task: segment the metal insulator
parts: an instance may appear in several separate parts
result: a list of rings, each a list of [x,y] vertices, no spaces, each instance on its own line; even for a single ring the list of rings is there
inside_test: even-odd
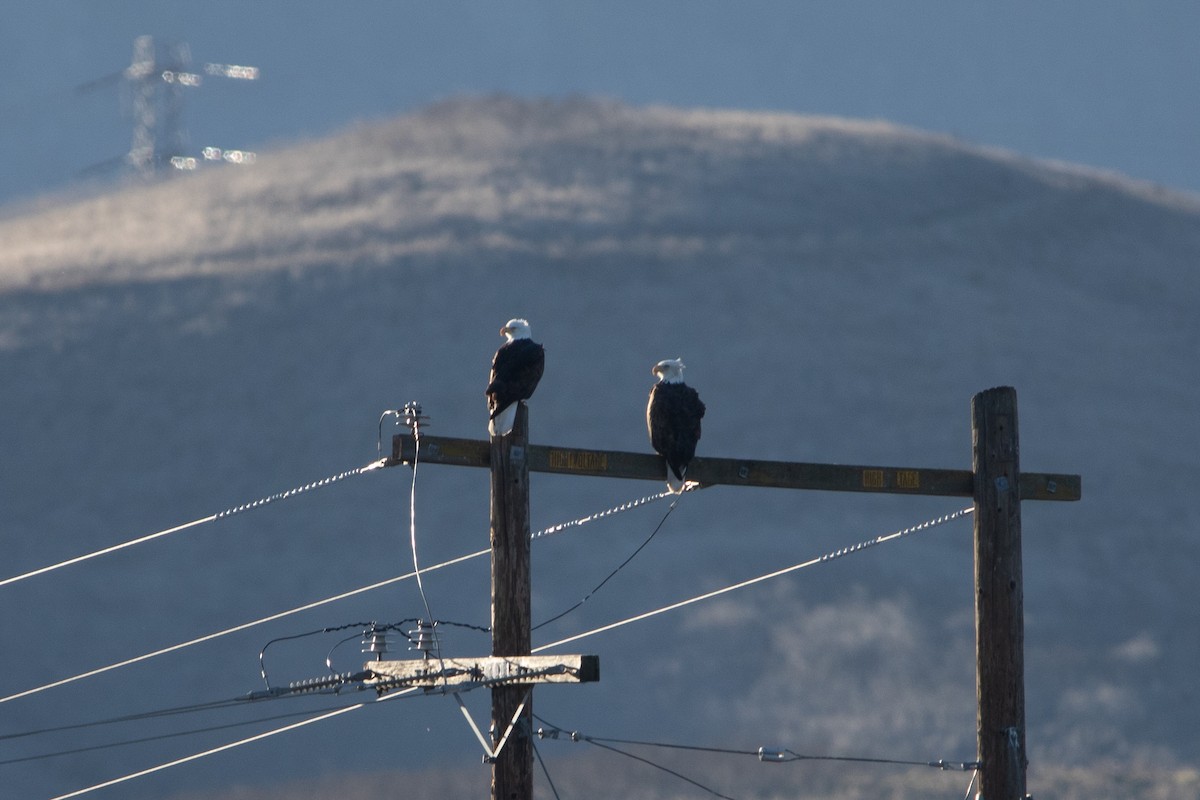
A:
[[[387,653],[388,651],[385,631],[373,627],[369,631],[365,632],[362,641],[363,648],[362,651],[365,654],[375,654],[375,660],[382,660],[383,655]]]
[[[414,430],[426,427],[430,418],[422,413],[422,407],[419,402],[414,401],[406,403],[400,413],[404,425]]]

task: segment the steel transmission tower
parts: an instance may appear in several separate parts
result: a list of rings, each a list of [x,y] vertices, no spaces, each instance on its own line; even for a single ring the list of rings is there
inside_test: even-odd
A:
[[[126,69],[77,87],[78,92],[89,91],[118,81],[128,87],[133,124],[130,148],[126,155],[97,165],[88,171],[124,163],[140,176],[149,177],[166,169],[193,170],[206,161],[221,161],[238,164],[252,164],[257,157],[253,152],[206,146],[197,154],[188,153],[189,142],[183,119],[186,91],[201,87],[204,79],[201,74],[192,71],[190,47],[184,42],[169,46],[165,59],[160,60],[154,38],[145,34],[135,39],[131,63]],[[205,75],[235,80],[258,80],[258,67],[208,63],[205,67]]]

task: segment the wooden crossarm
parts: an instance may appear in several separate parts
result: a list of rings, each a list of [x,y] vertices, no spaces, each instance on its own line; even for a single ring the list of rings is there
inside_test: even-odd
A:
[[[369,685],[375,684],[383,690],[408,686],[431,688],[469,684],[498,685],[548,683],[576,683],[595,682],[599,680],[599,657],[595,655],[539,655],[531,656],[390,660],[368,661],[363,668],[374,676],[365,682]]]
[[[964,497],[974,497],[974,474],[968,470],[843,465],[711,457],[696,457],[688,468],[687,478],[703,485],[733,485],[796,489]],[[664,460],[655,454],[573,448],[530,444],[527,455],[529,471],[631,479],[665,480]],[[490,467],[489,441],[422,435],[420,455],[421,462],[484,468]],[[1020,473],[1019,490],[1022,500],[1077,501],[1081,496],[1081,477],[1076,474]],[[411,463],[414,456],[414,443],[411,434],[396,434],[393,439],[392,463]]]

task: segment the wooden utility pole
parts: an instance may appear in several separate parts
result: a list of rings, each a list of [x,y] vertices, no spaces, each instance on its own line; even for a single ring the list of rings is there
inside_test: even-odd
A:
[[[977,759],[981,763],[979,785],[985,800],[1023,800],[1026,795],[1026,769],[1023,601],[1019,453],[1016,394],[1009,386],[978,393],[972,401],[974,496],[974,546],[977,702]]]
[[[490,442],[491,492],[491,607],[492,653],[494,657],[529,656],[531,648],[531,587],[529,515],[528,408],[520,402],[511,434],[491,437]],[[494,748],[511,726],[515,725],[506,743],[493,760],[491,797],[495,800],[531,800],[533,788],[532,713],[532,684],[501,685],[492,689],[492,732]]]
[[[492,764],[492,799],[497,800],[533,800],[532,685],[599,681],[599,660],[596,655],[531,655],[531,614],[528,441],[528,412],[523,403],[519,408],[511,434],[490,439],[487,456],[491,469],[492,630],[493,642],[491,657],[441,657],[390,661],[378,660],[365,662],[366,681],[382,695],[395,689],[417,687],[430,691],[457,692],[489,685],[492,690],[492,732],[489,744],[460,700],[459,705],[484,748],[486,761]],[[432,448],[435,462],[441,447],[435,443]]]
[[[1026,781],[1020,504],[1021,500],[1076,501],[1081,498],[1081,478],[1078,474],[1022,473],[1019,469],[1015,389],[1002,387],[979,393],[972,400],[973,461],[971,470],[841,465],[709,457],[696,458],[688,468],[688,479],[702,484],[974,498],[977,695],[977,739],[981,794],[987,800],[1024,800]],[[421,461],[492,469],[493,653],[538,674],[539,664],[527,661],[530,650],[528,472],[665,481],[664,459],[651,454],[528,444],[527,410],[521,406],[511,435],[490,441],[422,435]],[[532,790],[532,745],[527,724],[515,729],[493,770],[493,797],[497,800],[529,800]],[[518,716],[521,701],[529,696],[529,684],[493,689],[493,724],[498,732],[507,729],[512,718],[529,719],[529,702]],[[416,453],[412,435],[394,435],[391,464],[411,463]],[[598,662],[574,661],[560,665],[575,681],[598,680]],[[545,682],[531,674],[530,682]]]

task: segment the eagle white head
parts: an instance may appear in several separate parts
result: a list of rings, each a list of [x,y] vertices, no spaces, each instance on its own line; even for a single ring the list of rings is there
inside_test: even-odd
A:
[[[512,341],[518,339],[528,339],[531,335],[530,326],[527,320],[519,318],[515,318],[510,320],[500,329],[500,333],[506,337],[507,341]]]
[[[683,380],[683,372],[685,365],[679,357],[674,359],[666,359],[659,362],[653,367],[652,372],[661,383],[681,383]]]

